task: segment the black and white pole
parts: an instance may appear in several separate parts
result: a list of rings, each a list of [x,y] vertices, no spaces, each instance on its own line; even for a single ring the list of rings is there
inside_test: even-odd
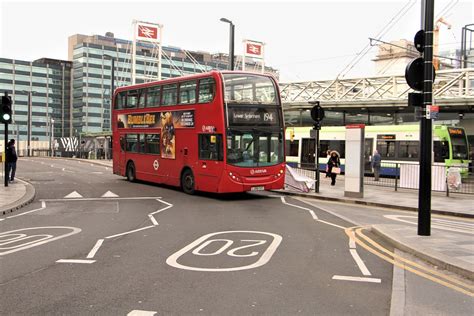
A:
[[[433,72],[433,35],[434,13],[434,0],[424,0],[424,32],[423,75],[423,98],[422,113],[424,113],[420,123],[420,157],[419,188],[418,211],[418,235],[425,236],[430,236],[431,224],[431,167],[432,145],[432,123],[429,110],[433,103],[432,89],[434,73]]]

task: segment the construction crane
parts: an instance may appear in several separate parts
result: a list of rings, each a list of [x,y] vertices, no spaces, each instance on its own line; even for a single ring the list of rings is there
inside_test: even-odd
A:
[[[438,57],[439,47],[439,31],[442,23],[443,24],[449,29],[451,29],[452,25],[442,17],[441,17],[436,20],[433,32],[433,64],[436,71],[437,69],[438,71],[440,62]]]

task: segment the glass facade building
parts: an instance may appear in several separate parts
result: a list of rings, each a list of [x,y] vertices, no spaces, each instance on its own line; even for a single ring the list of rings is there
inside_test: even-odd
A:
[[[90,134],[110,131],[111,108],[112,70],[112,58],[114,62],[114,88],[132,84],[131,72],[132,64],[132,42],[115,38],[112,33],[108,33],[104,36],[98,35],[88,36],[77,34],[69,37],[69,59],[73,61],[72,84],[72,126],[73,136],[82,133]],[[161,72],[162,79],[209,71],[214,69],[225,70],[228,66],[228,60],[221,54],[212,55],[206,52],[189,52],[178,48],[163,46],[163,54]],[[136,52],[136,84],[158,79],[157,47],[150,43],[144,42],[138,42]],[[276,70],[270,67],[266,67],[265,71],[277,74]]]
[[[49,141],[54,127],[54,137],[70,136],[70,109],[71,73],[72,63],[67,61],[48,59],[42,59],[31,62],[11,59],[0,58],[0,91],[2,95],[6,91],[12,99],[13,123],[9,125],[9,132],[10,138],[14,138],[18,141],[26,141],[28,137],[28,115],[31,117],[30,141]],[[4,125],[0,123],[0,133],[4,133]]]

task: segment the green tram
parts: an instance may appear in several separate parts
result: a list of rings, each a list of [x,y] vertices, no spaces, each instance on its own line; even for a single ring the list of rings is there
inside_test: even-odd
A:
[[[370,170],[370,160],[374,150],[378,151],[382,158],[381,176],[392,176],[399,175],[395,164],[415,164],[419,163],[420,129],[419,124],[412,124],[408,125],[385,125],[365,126],[365,147],[364,158],[366,170]],[[464,128],[441,125],[433,125],[433,164],[440,165],[460,167],[462,176],[467,176],[470,161],[468,140]],[[286,127],[286,160],[289,165],[310,165],[315,163],[315,139],[310,137],[310,131],[313,127]],[[320,170],[325,170],[328,150],[335,150],[340,153],[342,169],[344,171],[345,153],[345,126],[323,127],[320,131],[320,141],[319,156]]]

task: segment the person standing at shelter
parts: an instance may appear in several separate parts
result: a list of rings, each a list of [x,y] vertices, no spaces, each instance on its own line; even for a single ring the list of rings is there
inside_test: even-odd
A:
[[[16,169],[16,163],[18,158],[17,155],[15,145],[15,141],[16,140],[12,139],[7,143],[6,152],[6,175],[5,175],[10,182],[13,182],[15,177]]]
[[[379,181],[380,172],[381,164],[381,157],[377,150],[375,150],[372,157],[371,162],[372,167],[374,174],[375,181]]]
[[[331,180],[331,186],[335,186],[337,174],[340,174],[340,156],[338,152],[336,151],[332,151],[327,163],[328,169],[328,173],[330,174]]]

